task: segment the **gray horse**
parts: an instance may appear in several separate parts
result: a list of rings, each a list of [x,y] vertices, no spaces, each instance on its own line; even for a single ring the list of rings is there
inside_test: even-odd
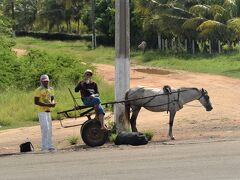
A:
[[[190,102],[195,100],[199,100],[201,104],[205,107],[206,111],[210,111],[213,109],[209,98],[208,93],[205,89],[190,88],[168,89],[168,91],[164,91],[164,89],[149,88],[141,87],[134,87],[136,88],[131,88],[126,92],[125,97],[126,102],[125,105],[125,112],[126,118],[129,123],[130,120],[131,127],[133,132],[137,132],[136,124],[136,120],[141,107],[143,107],[148,110],[155,112],[159,112],[168,111],[170,112],[169,121],[169,132],[168,134],[173,141],[175,139],[172,132],[172,129],[176,112],[183,108],[183,105]],[[132,110],[132,115],[130,119],[130,107]]]

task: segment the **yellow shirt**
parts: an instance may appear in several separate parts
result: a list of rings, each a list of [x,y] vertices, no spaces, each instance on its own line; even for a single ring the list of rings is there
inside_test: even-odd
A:
[[[35,97],[39,97],[39,101],[43,103],[51,103],[51,97],[54,96],[54,91],[52,87],[46,88],[45,88],[41,86],[39,87],[35,90]],[[50,108],[50,107],[45,106],[41,106],[37,105],[38,111],[41,112],[51,111]]]

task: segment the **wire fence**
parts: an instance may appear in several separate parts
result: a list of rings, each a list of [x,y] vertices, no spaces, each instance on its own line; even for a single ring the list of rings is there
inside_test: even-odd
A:
[[[239,54],[240,52],[240,41],[235,42],[227,41],[224,42],[219,40],[194,40],[175,38],[168,39],[166,38],[162,38],[160,34],[158,37],[158,49],[163,51],[178,52],[185,52],[193,54],[198,53],[203,53],[203,52],[211,54],[214,53],[222,53],[227,50],[238,50]]]

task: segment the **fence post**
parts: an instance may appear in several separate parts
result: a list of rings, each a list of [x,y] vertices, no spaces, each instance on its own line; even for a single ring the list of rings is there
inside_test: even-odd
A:
[[[212,54],[212,53],[211,40],[209,40],[209,53]]]
[[[165,47],[167,51],[168,49],[168,39],[166,39],[165,42]]]
[[[181,42],[179,36],[177,39],[176,47],[177,51],[181,49]]]
[[[161,51],[162,48],[161,35],[162,34],[158,34],[158,49],[160,49]]]
[[[96,17],[95,16],[95,12],[96,4],[95,0],[91,0],[91,16],[92,30],[92,49],[95,49],[96,47],[96,43],[95,45],[96,39],[95,41],[96,36],[95,23]]]
[[[230,41],[226,42],[228,43],[228,47],[230,50]]]
[[[192,53],[195,54],[195,40],[192,40]]]
[[[174,39],[172,37],[171,42],[171,49],[174,50]]]
[[[164,50],[165,44],[164,46],[165,42],[165,41],[162,37],[162,48],[163,52]]]
[[[221,53],[221,49],[220,40],[218,40],[218,52]]]
[[[239,42],[239,54],[240,52],[240,40]]]
[[[187,39],[185,39],[185,49],[187,53]]]

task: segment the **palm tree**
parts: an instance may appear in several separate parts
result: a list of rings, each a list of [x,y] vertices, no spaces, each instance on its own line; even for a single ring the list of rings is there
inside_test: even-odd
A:
[[[143,0],[139,0],[138,4],[141,8],[144,15],[144,25],[149,28],[155,27],[156,31],[166,37],[177,37],[181,39],[188,39],[189,43],[191,38],[193,40],[202,40],[206,44],[208,40],[212,40],[213,46],[216,52],[216,40],[220,40],[225,43],[229,41],[233,42],[239,37],[237,32],[239,32],[239,20],[235,18],[239,11],[236,1],[230,0],[226,0],[220,4],[208,4],[199,2],[195,3],[189,4],[189,1],[174,1],[168,1],[164,4],[162,0],[153,0],[149,3]],[[191,51],[191,46],[188,46],[188,51]],[[196,41],[195,41],[195,47],[199,46]]]
[[[77,34],[81,34],[80,31],[80,23],[82,18],[83,12],[84,7],[86,6],[86,1],[84,0],[74,0],[72,1],[73,7],[73,17],[74,19],[77,23]]]

